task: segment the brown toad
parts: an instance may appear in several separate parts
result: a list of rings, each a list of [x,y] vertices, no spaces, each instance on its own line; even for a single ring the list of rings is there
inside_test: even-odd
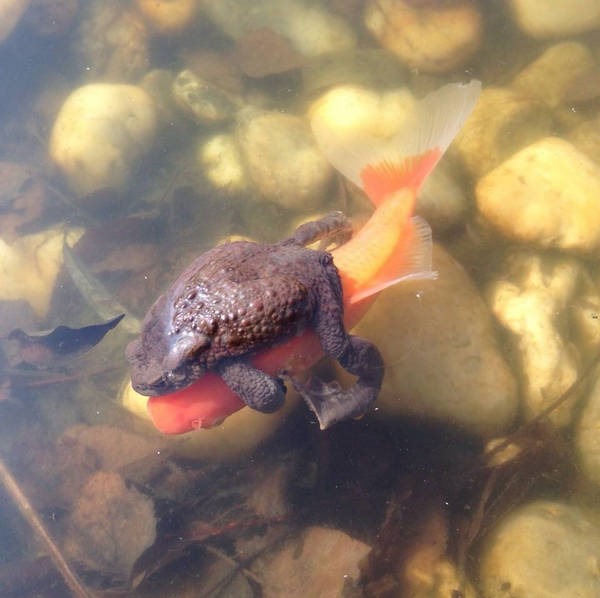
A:
[[[227,243],[211,249],[194,260],[177,279],[170,289],[155,302],[145,318],[141,337],[128,345],[127,355],[132,367],[132,382],[135,390],[149,396],[168,394],[197,380],[208,370],[216,371],[228,386],[251,408],[268,413],[280,408],[285,399],[284,370],[274,377],[252,366],[248,358],[269,347],[282,343],[310,329],[316,332],[324,353],[333,357],[349,372],[359,377],[355,385],[345,392],[336,385],[314,384],[309,388],[294,382],[324,428],[342,419],[363,413],[378,395],[383,375],[383,365],[379,352],[370,342],[348,334],[344,328],[342,286],[330,252],[308,249],[306,245],[335,233],[349,232],[349,225],[343,214],[335,212],[323,218],[300,226],[291,238],[274,244],[262,244],[245,241]]]

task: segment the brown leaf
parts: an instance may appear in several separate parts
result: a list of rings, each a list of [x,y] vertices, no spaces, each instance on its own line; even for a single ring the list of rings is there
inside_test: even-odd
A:
[[[102,573],[128,578],[135,562],[144,551],[155,542],[156,534],[156,520],[152,501],[135,489],[127,487],[121,476],[115,473],[99,471],[90,477],[76,503],[67,525],[67,537],[65,542],[68,552],[74,557],[93,569]]]
[[[79,328],[72,328],[61,325],[49,332],[35,335],[30,335],[20,329],[14,329],[9,333],[8,338],[11,344],[9,361],[13,367],[24,364],[47,367],[63,364],[64,358],[71,358],[81,355],[97,345],[108,332],[117,326],[124,316],[122,314],[102,324],[96,324]]]
[[[293,47],[287,39],[268,28],[261,28],[247,32],[237,40],[235,55],[241,70],[250,77],[260,78],[270,75],[286,72],[303,66],[305,60]]]
[[[121,248],[117,248],[113,251],[109,253],[102,259],[93,264],[91,271],[97,274],[108,272],[134,272],[144,270],[155,264],[159,257],[159,252],[156,245],[147,243],[140,243],[136,244],[131,244]]]

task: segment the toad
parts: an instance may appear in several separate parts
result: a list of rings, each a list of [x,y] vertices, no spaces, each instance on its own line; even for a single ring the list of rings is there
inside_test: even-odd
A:
[[[294,385],[317,416],[322,427],[365,412],[378,395],[383,377],[383,361],[376,347],[367,340],[348,334],[344,326],[344,311],[342,283],[330,252],[307,248],[309,244],[334,234],[349,232],[349,224],[342,212],[334,212],[323,218],[298,227],[291,238],[272,244],[239,241],[222,244],[201,255],[188,266],[168,291],[154,303],[144,321],[141,337],[128,345],[127,356],[132,368],[132,383],[135,390],[149,396],[169,394],[198,380],[209,370],[216,372],[248,407],[266,413],[274,412],[283,405],[286,391],[284,380],[288,372],[281,371],[274,377],[250,364],[249,358],[267,347],[281,344],[311,329],[316,333],[323,351],[359,380],[349,389],[344,391],[336,384],[323,384],[314,380],[307,386],[294,379]]]
[[[317,379],[305,386],[290,378],[317,416],[322,429],[342,419],[361,415],[375,400],[383,378],[382,358],[372,343],[345,332],[358,322],[380,291],[404,281],[436,278],[431,263],[431,229],[414,212],[418,191],[466,119],[480,96],[481,84],[473,80],[467,84],[449,84],[416,101],[396,131],[384,136],[361,129],[348,129],[335,111],[316,110],[310,122],[318,145],[334,167],[365,192],[375,208],[365,225],[348,241],[329,252],[307,249],[308,243],[337,230],[347,230],[347,221],[339,212],[298,228],[292,238],[272,245],[241,242],[223,245],[207,252],[190,265],[166,294],[159,298],[146,317],[141,337],[127,347],[134,387],[142,394],[151,395],[147,408],[156,427],[166,434],[178,434],[215,425],[238,410],[244,404],[267,413],[278,409],[284,400],[286,375],[308,370],[324,352],[338,360],[343,367],[359,378],[346,392],[336,384],[321,384]]]

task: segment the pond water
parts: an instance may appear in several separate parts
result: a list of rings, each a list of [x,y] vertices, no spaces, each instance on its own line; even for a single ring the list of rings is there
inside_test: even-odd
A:
[[[331,0],[2,0],[0,15],[0,596],[335,596],[536,598],[600,596],[600,380],[597,366],[600,340],[600,0]],[[335,235],[304,253],[328,249],[341,273],[347,326],[380,349],[385,374],[375,403],[351,412],[325,431],[301,395],[308,387],[330,407],[338,390],[357,383],[333,358],[319,359],[317,337],[301,336],[301,347],[271,370],[287,385],[285,405],[269,415],[245,406],[213,371],[198,381],[196,403],[169,392],[197,378],[200,349],[219,344],[186,309],[222,277],[260,270],[270,295],[237,294],[230,282],[221,299],[237,311],[210,309],[227,323],[257,316],[250,335],[240,340],[235,325],[224,335],[226,348],[266,369],[264,337],[278,347],[292,335],[286,323],[303,305],[302,333],[342,305],[318,276],[302,287],[291,279],[295,271],[279,246],[250,266],[231,247],[205,261],[206,281],[178,292],[182,321],[192,332],[171,342],[160,308],[144,321],[146,312],[194,258],[220,244],[242,239],[271,244],[292,237],[298,225],[340,210],[362,236]],[[453,143],[420,191],[412,221],[412,188],[403,171],[425,164],[445,136]],[[361,303],[352,300],[360,291],[401,275],[428,272],[429,250],[435,275],[411,276]],[[362,175],[373,159],[384,190],[375,192]],[[381,228],[363,232],[375,206]],[[272,325],[256,305],[273,300]],[[151,400],[131,388],[131,363],[138,391],[169,396]],[[342,364],[362,377],[362,370],[337,351]],[[223,377],[232,363],[215,354]],[[315,303],[303,303],[318,281]],[[240,389],[256,371],[244,368]],[[393,195],[400,209],[387,212]],[[417,154],[395,170],[394,162]]]

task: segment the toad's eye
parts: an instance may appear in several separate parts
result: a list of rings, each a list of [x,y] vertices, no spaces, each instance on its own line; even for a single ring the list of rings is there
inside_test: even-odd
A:
[[[181,336],[173,343],[169,351],[163,360],[162,364],[165,371],[171,371],[179,367],[184,363],[192,359],[196,353],[210,344],[210,337],[200,334]]]

